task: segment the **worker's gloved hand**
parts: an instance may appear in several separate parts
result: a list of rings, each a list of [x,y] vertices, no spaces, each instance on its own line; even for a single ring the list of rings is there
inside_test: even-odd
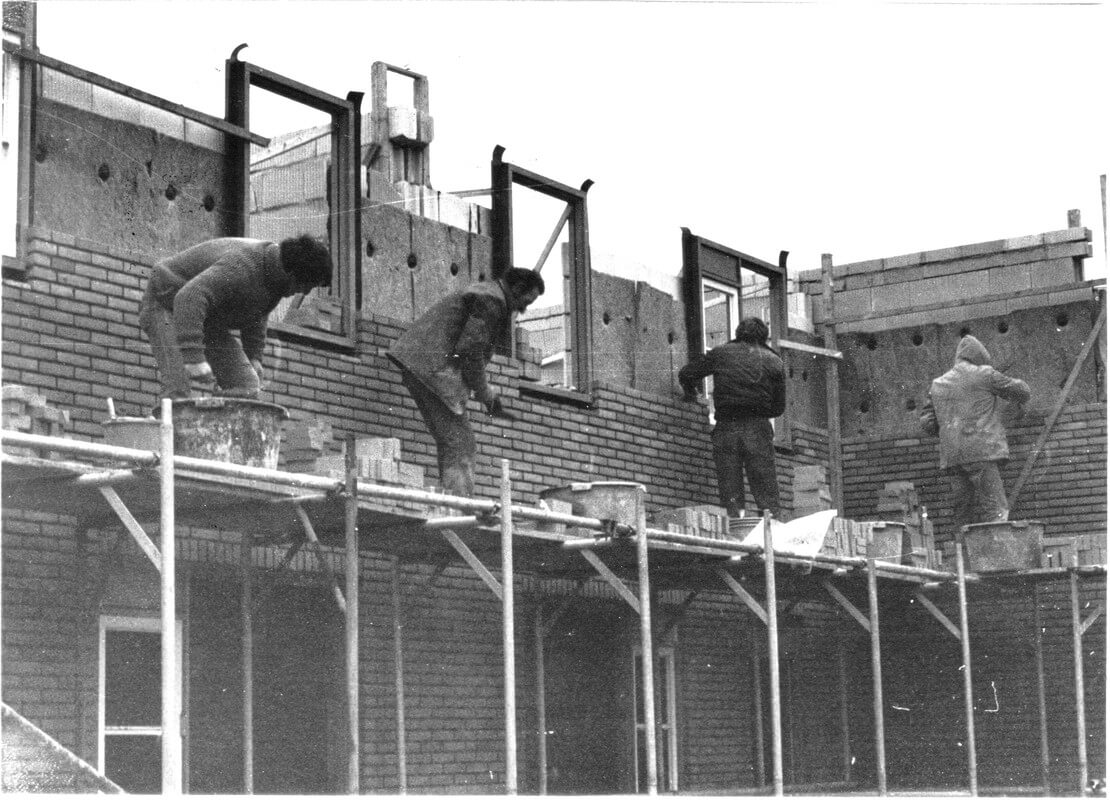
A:
[[[503,406],[500,396],[496,394],[491,394],[485,402],[487,413],[491,416],[504,416],[506,412]]]
[[[186,372],[189,376],[194,394],[211,395],[215,387],[215,379],[213,373],[209,364],[205,361],[185,365]]]

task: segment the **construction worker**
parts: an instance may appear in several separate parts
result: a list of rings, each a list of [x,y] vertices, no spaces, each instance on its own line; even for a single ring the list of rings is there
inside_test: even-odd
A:
[[[262,386],[262,358],[269,314],[281,299],[331,284],[332,259],[326,246],[306,234],[280,243],[244,238],[220,238],[203,242],[155,263],[145,290],[138,320],[152,347],[164,397],[182,398],[215,391],[226,396],[257,398]],[[231,334],[238,329],[239,339]]]
[[[696,357],[679,371],[679,381],[688,402],[696,400],[703,379],[712,375],[715,424],[712,434],[713,454],[717,472],[720,501],[731,517],[740,516],[745,506],[744,482],[745,474],[756,506],[777,516],[781,513],[773,444],[774,432],[770,419],[782,415],[786,406],[784,365],[782,359],[767,343],[769,332],[765,323],[758,317],[742,319],[735,331],[735,339]]]
[[[1006,376],[991,366],[991,356],[983,344],[973,336],[965,335],[957,345],[954,367],[932,382],[927,402],[920,417],[923,430],[928,434],[940,436],[940,464],[952,477],[953,514],[957,525],[1008,520],[1009,509],[999,468],[1009,457],[1007,438],[1001,418],[1001,399],[1021,406],[1030,398],[1030,389],[1024,381]]]
[[[508,329],[511,313],[523,311],[544,292],[544,282],[537,272],[520,268],[509,268],[495,281],[473,283],[463,290],[444,297],[422,315],[395,341],[388,354],[390,359],[401,368],[403,382],[416,404],[436,444],[442,488],[448,494],[471,497],[474,489],[473,464],[477,443],[466,415],[466,402],[472,392],[492,416],[505,415],[499,395],[488,385],[485,369],[492,354],[493,343]]]

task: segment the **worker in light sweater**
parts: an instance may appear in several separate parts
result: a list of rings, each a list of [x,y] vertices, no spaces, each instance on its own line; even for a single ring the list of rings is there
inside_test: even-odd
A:
[[[1009,459],[1008,441],[1001,417],[1002,401],[1006,400],[1020,407],[1030,398],[1030,389],[1024,381],[1009,377],[991,366],[991,356],[983,344],[974,336],[964,335],[957,346],[954,367],[932,382],[928,399],[920,418],[923,429],[927,434],[940,436],[940,464],[952,477],[953,512],[957,526],[1008,520],[1009,510],[999,466]]]
[[[332,263],[328,249],[314,238],[304,235],[277,243],[245,238],[220,238],[206,241],[155,263],[147,283],[140,311],[140,325],[152,347],[164,397],[188,398],[194,391],[249,398],[258,397],[262,383],[262,360],[269,314],[282,298],[307,293],[316,287],[331,285]]]

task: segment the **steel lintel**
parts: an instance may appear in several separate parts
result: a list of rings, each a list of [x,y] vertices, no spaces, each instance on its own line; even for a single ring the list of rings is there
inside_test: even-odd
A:
[[[719,569],[718,573],[722,579],[729,587],[740,599],[760,620],[764,625],[768,625],[768,618],[767,613],[763,606],[749,593],[745,590],[742,586],[733,576],[723,569]]]
[[[591,564],[594,568],[632,608],[637,614],[641,614],[641,606],[638,598],[610,568],[595,554],[588,550],[584,550],[580,553],[586,561]]]
[[[863,615],[846,596],[841,593],[830,580],[826,579],[822,581],[822,585],[825,589],[861,626],[865,630],[870,632],[871,625],[867,617]]]
[[[503,590],[499,581],[453,530],[446,529],[439,531],[444,538],[474,570],[499,599],[503,599]]]
[[[125,527],[158,571],[162,571],[162,561],[161,554],[158,548],[152,541],[115,491],[111,486],[99,486],[98,488]]]
[[[928,612],[932,615],[958,640],[963,638],[959,627],[952,622],[947,617],[932,601],[928,599],[922,591],[919,591],[914,594],[916,598]]]

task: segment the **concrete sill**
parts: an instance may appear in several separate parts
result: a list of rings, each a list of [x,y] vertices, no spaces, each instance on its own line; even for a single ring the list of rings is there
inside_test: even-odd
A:
[[[568,388],[545,385],[525,380],[518,379],[515,383],[521,394],[563,405],[568,405],[583,408],[592,408],[594,404],[592,395]]]
[[[330,350],[351,354],[356,351],[356,341],[352,337],[332,333],[316,329],[276,322],[267,326],[268,334],[279,340],[294,343],[308,344]]]

